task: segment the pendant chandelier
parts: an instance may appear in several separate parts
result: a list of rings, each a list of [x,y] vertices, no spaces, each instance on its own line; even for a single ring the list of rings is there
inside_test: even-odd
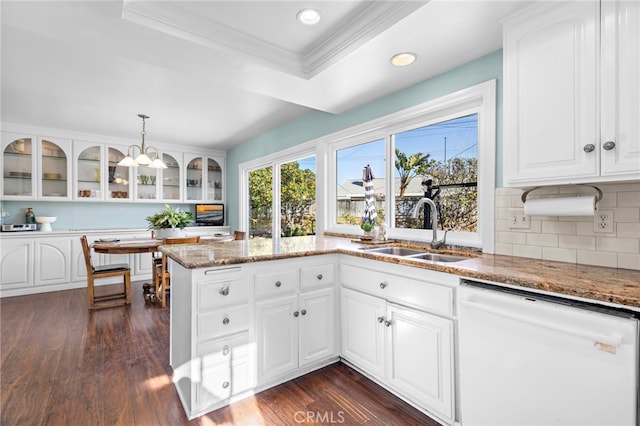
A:
[[[145,120],[150,117],[142,113],[137,115],[142,119],[142,130],[141,134],[142,138],[141,145],[131,145],[128,147],[127,156],[118,163],[118,166],[133,167],[137,167],[140,165],[146,165],[150,168],[167,168],[167,166],[160,160],[157,148],[150,146],[145,147],[145,137],[146,133],[145,126]],[[132,154],[135,153],[136,149],[140,152],[134,159]],[[155,159],[151,161],[150,154],[154,155]]]

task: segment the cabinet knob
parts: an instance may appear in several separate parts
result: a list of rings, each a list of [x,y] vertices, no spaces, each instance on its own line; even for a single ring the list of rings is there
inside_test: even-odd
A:
[[[225,317],[222,322],[224,325],[228,325],[230,321],[228,317]]]
[[[303,316],[306,315],[307,312],[306,309],[303,309],[301,312],[301,313]]]
[[[281,287],[282,284],[281,281],[276,281],[275,284],[276,287]]]
[[[588,152],[586,153],[593,152],[595,149],[595,145],[593,144],[585,144],[583,148],[584,152]]]
[[[230,386],[230,382],[226,381],[224,383],[223,381],[222,387],[225,389],[229,387]]]
[[[386,320],[384,323],[386,327],[390,327],[392,323],[392,321],[390,320]]]
[[[379,316],[377,319],[379,323],[383,323],[385,319],[384,318],[383,316]]]
[[[612,141],[608,141],[603,144],[603,149],[607,151],[614,149],[616,144]]]
[[[219,293],[223,296],[227,296],[229,293],[229,288],[230,287],[226,286],[220,289],[219,288]]]
[[[230,349],[228,345],[225,345],[222,352],[223,356],[227,356],[230,352]]]
[[[387,283],[383,282],[381,283],[380,284],[380,288],[384,290],[387,286]]]
[[[299,316],[299,312],[297,311],[296,310],[293,314],[294,317],[298,317]]]
[[[322,280],[323,279],[323,275],[322,274],[318,274],[317,277],[318,280]]]

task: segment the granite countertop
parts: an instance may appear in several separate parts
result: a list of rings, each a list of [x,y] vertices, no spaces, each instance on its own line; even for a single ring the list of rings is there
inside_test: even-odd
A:
[[[161,246],[161,251],[184,267],[189,269],[324,254],[339,253],[455,274],[460,276],[561,294],[619,305],[624,305],[640,311],[640,271],[592,266],[508,256],[486,254],[464,250],[439,250],[438,252],[468,257],[468,260],[450,263],[427,262],[406,258],[367,253],[361,249],[367,245],[347,238],[314,236],[273,239],[220,242],[204,242],[196,244]],[[420,247],[413,244],[388,242],[397,246]],[[423,245],[424,251],[432,251],[428,245]]]

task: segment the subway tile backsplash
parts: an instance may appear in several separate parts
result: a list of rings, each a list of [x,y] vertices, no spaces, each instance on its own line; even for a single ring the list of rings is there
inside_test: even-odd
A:
[[[495,254],[501,254],[547,260],[640,270],[640,183],[594,184],[603,191],[603,198],[598,204],[598,209],[613,211],[613,227],[611,233],[594,232],[594,217],[586,217],[532,216],[530,229],[509,229],[509,208],[523,208],[521,198],[522,190],[513,188],[497,188],[495,194],[495,219]],[[531,198],[561,194],[592,194],[593,190],[585,187],[577,186],[565,186],[544,188],[528,194]]]

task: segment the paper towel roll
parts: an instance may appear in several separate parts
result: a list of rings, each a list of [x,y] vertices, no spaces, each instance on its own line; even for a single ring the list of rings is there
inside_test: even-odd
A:
[[[579,197],[549,198],[542,198],[526,200],[524,204],[524,214],[528,216],[595,216],[595,196],[581,196]]]

